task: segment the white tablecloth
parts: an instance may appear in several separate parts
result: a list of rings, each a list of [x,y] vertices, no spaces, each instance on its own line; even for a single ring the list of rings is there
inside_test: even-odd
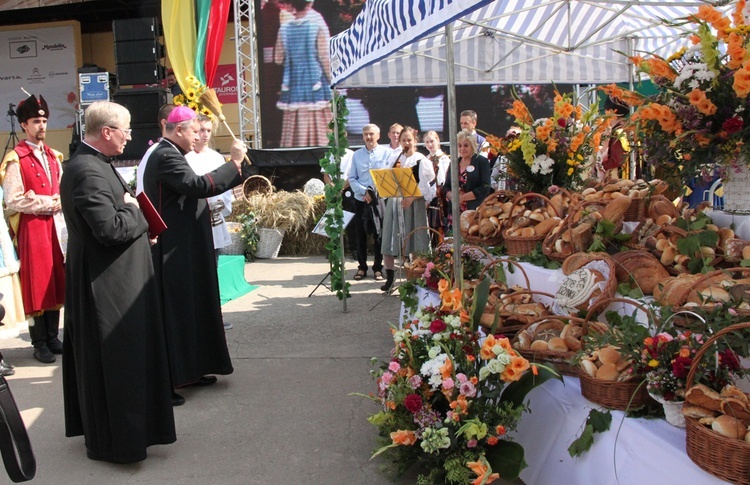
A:
[[[745,240],[750,240],[750,215],[746,214],[736,214],[728,212],[715,210],[705,212],[714,222],[718,227],[728,227],[732,226],[736,236]]]
[[[520,474],[525,483],[537,485],[585,485],[689,484],[693,485],[726,483],[701,469],[690,460],[685,451],[685,430],[671,426],[666,421],[658,419],[623,418],[624,412],[612,411],[612,423],[609,431],[594,434],[594,443],[589,451],[577,458],[571,458],[567,450],[572,441],[580,435],[590,408],[600,408],[580,395],[580,384],[578,378],[565,376],[565,385],[556,380],[549,381],[529,394],[531,414],[525,413],[513,438],[524,447],[526,460],[530,466]]]

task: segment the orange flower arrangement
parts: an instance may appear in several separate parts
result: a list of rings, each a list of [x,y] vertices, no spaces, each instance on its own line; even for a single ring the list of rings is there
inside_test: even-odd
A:
[[[646,97],[613,85],[602,87],[602,91],[636,109],[630,120],[638,139],[645,161],[653,166],[662,167],[682,181],[700,175],[709,176],[715,167],[737,167],[750,159],[750,145],[744,142],[750,135],[750,52],[747,47],[750,40],[750,26],[745,23],[746,0],[740,0],[727,15],[711,5],[702,5],[695,14],[680,23],[696,25],[696,32],[688,38],[692,45],[677,52],[666,60],[653,55],[646,59],[636,56],[630,58],[637,71],[648,76],[660,91],[656,96]]]
[[[471,299],[463,300],[461,292],[444,279],[437,284],[442,299],[437,305],[416,310],[413,318],[403,323],[403,328],[392,330],[395,346],[390,359],[373,372],[377,380],[377,394],[362,395],[378,402],[379,410],[368,419],[380,430],[381,442],[373,457],[382,454],[390,459],[397,471],[404,471],[417,462],[423,464],[427,473],[419,478],[420,483],[449,483],[462,484],[489,483],[499,478],[498,470],[503,469],[503,479],[514,480],[524,466],[522,447],[510,439],[509,432],[515,429],[525,407],[525,394],[554,375],[547,368],[542,376],[529,372],[530,364],[512,348],[507,338],[482,334],[474,310]],[[481,301],[483,292],[488,292],[489,286],[485,280],[474,290],[474,297]]]
[[[611,124],[610,120],[615,116],[611,112],[601,116],[593,107],[585,111],[576,101],[573,95],[555,92],[553,112],[550,117],[534,120],[523,101],[517,98],[507,112],[515,118],[515,123],[520,129],[520,134],[502,138],[490,135],[486,138],[495,152],[506,157],[508,161],[509,174],[517,179],[521,190],[543,193],[552,185],[572,189],[580,187],[589,173],[597,152]]]

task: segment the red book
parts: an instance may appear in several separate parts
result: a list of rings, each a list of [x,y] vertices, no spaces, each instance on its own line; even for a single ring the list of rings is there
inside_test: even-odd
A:
[[[149,226],[149,234],[150,238],[155,238],[164,231],[167,227],[165,223],[145,193],[144,191],[136,195],[140,208]]]

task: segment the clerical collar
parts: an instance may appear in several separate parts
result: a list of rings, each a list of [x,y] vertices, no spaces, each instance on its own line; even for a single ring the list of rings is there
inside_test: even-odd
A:
[[[99,154],[100,154],[105,158],[107,162],[112,162],[113,158],[106,155],[102,152],[90,144],[85,141],[82,141],[83,144],[89,147],[93,150]]]

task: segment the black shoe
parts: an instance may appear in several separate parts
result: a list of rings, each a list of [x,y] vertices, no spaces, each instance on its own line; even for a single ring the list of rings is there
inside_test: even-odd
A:
[[[202,376],[199,380],[191,384],[188,385],[191,386],[209,386],[214,384],[218,381],[216,376]]]
[[[185,402],[185,398],[173,391],[172,394],[172,405],[175,406],[180,406],[184,404]]]
[[[56,336],[52,339],[47,341],[47,346],[50,351],[54,354],[62,354],[63,350],[63,343]]]
[[[395,270],[386,269],[386,282],[380,287],[381,291],[383,291],[389,294],[391,290],[394,282],[395,276]]]
[[[40,362],[46,364],[53,363],[57,360],[53,354],[46,346],[34,347],[33,357]]]

